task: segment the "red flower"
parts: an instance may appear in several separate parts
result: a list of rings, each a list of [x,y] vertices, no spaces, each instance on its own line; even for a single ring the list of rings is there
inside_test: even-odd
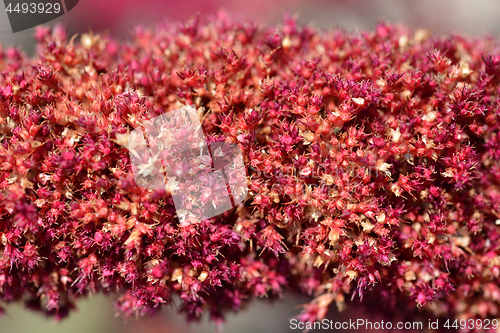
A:
[[[492,41],[455,36],[442,39],[398,26],[380,24],[375,31],[354,33],[317,31],[287,18],[279,27],[258,29],[254,25],[222,18],[205,24],[194,20],[180,26],[165,25],[154,30],[140,27],[130,42],[118,42],[106,36],[84,34],[80,40],[68,37],[62,28],[42,29],[36,34],[38,55],[32,60],[13,48],[0,52],[0,297],[4,302],[18,301],[57,317],[65,316],[78,298],[97,291],[119,290],[118,308],[124,315],[154,313],[177,294],[183,302],[181,309],[192,320],[207,312],[218,323],[226,312],[239,310],[250,297],[279,296],[285,290],[296,290],[316,296],[299,318],[310,322],[323,318],[333,300],[343,310],[345,296],[361,296],[364,302],[382,301],[384,311],[398,310],[401,316],[426,315],[473,319],[497,317],[500,256],[500,200],[499,89],[498,55],[492,54]],[[169,190],[189,192],[185,184],[175,184],[164,190],[148,190],[135,184],[129,157],[127,133],[153,117],[188,104],[197,108],[208,141],[239,144],[247,166],[249,194],[243,204],[214,218],[196,223],[179,223]]]

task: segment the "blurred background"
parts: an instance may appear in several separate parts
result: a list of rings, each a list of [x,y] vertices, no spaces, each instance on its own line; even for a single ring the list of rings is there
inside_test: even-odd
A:
[[[301,23],[311,23],[316,26],[325,28],[338,27],[348,29],[372,29],[380,19],[398,23],[404,23],[412,27],[424,27],[438,34],[453,32],[471,35],[486,34],[497,35],[500,31],[500,2],[496,0],[423,0],[418,1],[402,0],[235,0],[80,0],[79,4],[68,13],[52,22],[61,22],[68,26],[70,34],[88,32],[90,28],[95,32],[109,31],[115,36],[125,37],[137,23],[153,23],[159,20],[177,20],[188,19],[198,13],[203,16],[222,10],[267,24],[274,24],[280,21],[284,13],[297,14]],[[21,46],[28,52],[33,52],[32,29],[13,34],[10,29],[6,13],[2,4],[0,4],[0,43]]]
[[[126,0],[80,0],[79,4],[67,14],[49,23],[61,22],[68,27],[70,34],[89,32],[89,28],[98,33],[108,31],[116,37],[126,37],[136,24],[150,24],[160,20],[177,20],[188,19],[198,12],[201,17],[222,10],[266,24],[277,24],[285,13],[296,14],[301,23],[310,23],[318,27],[327,28],[337,27],[349,30],[371,30],[380,19],[396,23],[404,23],[414,28],[423,27],[431,30],[436,34],[459,33],[470,35],[486,34],[496,37],[500,32],[500,2],[496,0],[422,0],[418,1],[402,0],[338,0],[334,1],[322,0]],[[58,323],[28,311],[17,305],[9,305],[6,312],[0,319],[0,333],[78,333],[82,332],[105,333],[130,333],[134,332],[167,333],[216,332],[216,327],[205,319],[201,323],[189,324],[171,308],[166,307],[159,317],[152,319],[131,319],[125,323],[122,317],[115,318],[113,302],[104,296],[97,295],[79,303],[79,310],[68,319]],[[308,298],[288,294],[284,300],[271,303],[264,300],[253,302],[246,311],[228,317],[228,321],[224,328],[225,333],[270,333],[291,332],[288,320],[299,312],[298,305],[308,302]],[[34,29],[12,34],[4,5],[0,3],[0,44],[21,46],[28,54],[33,54],[34,46],[32,38]],[[356,318],[368,318],[369,310],[356,305],[350,307],[346,314],[331,313],[330,317],[339,319]]]

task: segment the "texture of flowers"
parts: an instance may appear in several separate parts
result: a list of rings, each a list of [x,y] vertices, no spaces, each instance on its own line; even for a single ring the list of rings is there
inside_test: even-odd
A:
[[[332,303],[341,310],[352,296],[367,301],[382,300],[385,310],[411,316],[417,313],[462,319],[499,317],[500,287],[500,163],[499,105],[500,101],[500,44],[492,39],[470,39],[460,36],[434,37],[425,31],[383,24],[368,32],[320,31],[287,18],[277,27],[262,27],[247,21],[233,21],[222,15],[202,24],[196,19],[178,24],[163,24],[153,29],[138,27],[129,40],[119,41],[100,35],[67,36],[62,27],[37,29],[37,56],[31,59],[12,47],[0,51],[0,299],[6,302],[17,301],[49,315],[64,317],[74,306],[77,299],[99,291],[116,295],[118,309],[123,315],[155,313],[176,294],[182,302],[181,309],[192,320],[207,312],[218,323],[226,311],[238,311],[252,298],[275,297],[290,289],[315,296],[298,317],[306,322],[323,318]],[[149,190],[135,185],[127,145],[128,133],[146,120],[186,105],[196,105],[208,142],[226,142],[240,145],[247,168],[249,193],[244,203],[218,217],[196,223],[179,223],[168,188]]]

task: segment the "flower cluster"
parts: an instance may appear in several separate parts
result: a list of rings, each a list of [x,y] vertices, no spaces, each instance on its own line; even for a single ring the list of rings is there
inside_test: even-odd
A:
[[[500,297],[500,88],[500,44],[492,39],[469,39],[461,36],[435,37],[426,32],[382,23],[369,32],[319,31],[287,17],[277,27],[262,27],[246,21],[233,21],[222,14],[204,24],[195,19],[179,24],[161,24],[154,29],[138,27],[129,41],[117,41],[105,35],[68,36],[62,27],[37,29],[37,55],[31,59],[15,48],[0,49],[0,299],[6,302],[19,301],[33,309],[61,318],[73,308],[77,299],[95,292],[113,293],[122,314],[153,314],[177,295],[182,302],[181,309],[192,320],[207,312],[215,322],[222,322],[224,313],[241,309],[250,298],[279,296],[288,289],[315,296],[299,317],[306,322],[323,318],[334,301],[339,309],[346,307],[345,298],[359,297],[365,302],[383,299],[384,311],[471,319],[499,317]],[[135,184],[127,144],[128,134],[142,122],[187,104],[196,106],[208,142],[227,142],[240,146],[247,171],[248,195],[242,204],[214,218],[196,223],[179,223],[169,189],[146,189]]]

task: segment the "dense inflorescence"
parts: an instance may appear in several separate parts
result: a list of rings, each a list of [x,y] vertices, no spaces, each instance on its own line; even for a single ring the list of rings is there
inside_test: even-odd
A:
[[[65,316],[79,298],[95,292],[116,293],[117,307],[124,315],[153,313],[177,296],[182,300],[181,310],[194,320],[207,312],[218,323],[226,311],[238,311],[249,299],[279,296],[288,289],[315,296],[298,318],[311,321],[323,318],[332,303],[342,309],[351,297],[383,300],[385,310],[469,319],[498,317],[500,300],[500,133],[500,44],[492,39],[469,39],[461,36],[433,37],[428,32],[382,23],[370,32],[319,31],[287,17],[279,26],[270,28],[243,21],[232,21],[222,14],[204,25],[196,19],[180,24],[164,24],[153,29],[138,27],[130,40],[117,41],[105,35],[86,34],[70,37],[61,27],[37,29],[37,55],[30,59],[14,48],[0,50],[0,299],[6,302],[19,301],[36,310],[59,317]],[[249,193],[245,201],[223,215],[196,223],[179,223],[169,190],[149,190],[135,185],[127,145],[127,134],[142,122],[185,105],[196,105],[208,141],[236,143],[242,150],[247,168]]]

